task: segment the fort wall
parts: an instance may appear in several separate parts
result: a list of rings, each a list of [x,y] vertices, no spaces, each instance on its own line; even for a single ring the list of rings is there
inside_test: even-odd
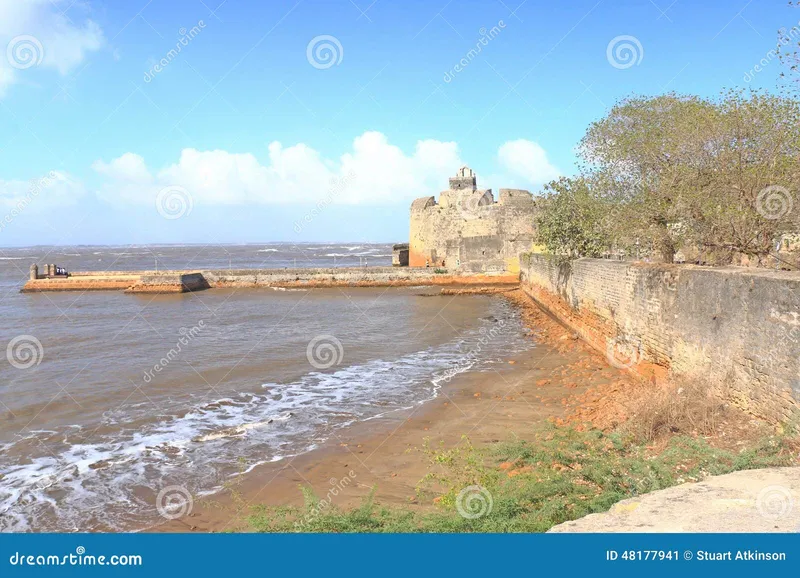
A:
[[[800,273],[734,268],[659,265],[581,258],[566,265],[547,255],[526,254],[521,257],[521,283],[524,290],[537,302],[611,359],[644,377],[655,380],[670,377],[705,380],[725,398],[750,413],[776,421],[789,420],[800,398]]]
[[[528,191],[517,189],[500,189],[497,201],[491,190],[477,189],[477,179],[468,167],[462,167],[456,177],[450,179],[450,188],[440,193],[438,203],[433,196],[419,198],[412,203],[410,214],[409,263],[410,267],[440,267],[470,272],[519,272],[519,254],[530,249],[535,237],[535,201]]]

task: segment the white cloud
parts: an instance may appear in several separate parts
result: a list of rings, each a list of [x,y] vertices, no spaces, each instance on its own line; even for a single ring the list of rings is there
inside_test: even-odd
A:
[[[17,180],[0,180],[0,209],[9,210],[30,205],[33,210],[46,210],[71,204],[78,200],[85,192],[83,185],[69,174],[59,171],[52,171],[29,181]]]
[[[555,179],[560,175],[560,171],[550,163],[546,152],[538,143],[523,139],[505,142],[498,150],[498,159],[500,163],[509,173],[522,179],[529,185],[540,185]]]
[[[268,161],[263,163],[251,153],[231,153],[223,150],[203,151],[184,149],[177,162],[153,173],[138,154],[127,153],[109,162],[97,161],[92,166],[104,179],[98,193],[99,198],[113,202],[154,203],[160,189],[167,187],[181,187],[189,192],[195,205],[260,203],[269,204],[315,202],[328,198],[332,202],[346,204],[383,204],[406,203],[419,196],[436,193],[446,187],[447,180],[461,164],[456,143],[431,140],[418,141],[412,154],[406,154],[379,132],[367,132],[354,139],[352,149],[337,160],[326,159],[304,143],[286,147],[277,141],[268,146]]]
[[[77,67],[83,60],[87,52],[99,50],[105,40],[98,24],[88,18],[82,22],[77,19],[76,12],[83,4],[59,0],[0,0],[0,97],[6,92],[9,86],[19,81],[24,74],[37,67],[53,69],[63,76]],[[69,18],[62,12],[70,9]]]
[[[406,152],[389,142],[384,134],[372,131],[354,138],[351,149],[335,159],[326,158],[306,144],[284,145],[279,142],[269,144],[263,160],[250,153],[233,153],[222,150],[183,149],[177,161],[162,168],[148,167],[142,156],[129,152],[109,161],[98,160],[92,166],[101,179],[97,194],[102,200],[116,204],[153,204],[161,190],[170,186],[187,190],[194,205],[288,204],[325,202],[340,204],[405,205],[417,197],[437,194],[447,187],[447,181],[463,163],[456,143],[433,140],[418,141],[412,151]],[[479,177],[479,186],[516,187],[531,188],[558,177],[560,172],[548,161],[546,151],[539,144],[525,140],[505,142],[497,151],[503,173]]]

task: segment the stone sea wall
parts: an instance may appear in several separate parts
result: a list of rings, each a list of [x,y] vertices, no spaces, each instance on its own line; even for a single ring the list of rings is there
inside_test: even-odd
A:
[[[648,378],[676,377],[706,380],[729,400],[748,412],[777,421],[787,419],[796,410],[800,392],[800,273],[736,268],[716,268],[636,263],[582,258],[562,266],[550,256],[524,253],[521,257],[521,287],[538,303],[574,330],[589,343],[615,361]]]
[[[182,293],[212,288],[281,287],[373,287],[431,285],[452,286],[499,285],[514,285],[518,283],[518,276],[514,274],[499,273],[491,274],[465,274],[433,268],[381,267],[361,267],[355,268],[244,269],[240,270],[174,271],[113,271],[72,273],[69,277],[43,278],[28,281],[23,288],[22,292],[112,290],[119,290],[131,293]]]
[[[471,285],[518,284],[518,276],[510,274],[486,274],[464,275],[440,269],[438,274],[434,268],[376,267],[362,268],[316,268],[208,271],[202,272],[211,287],[324,287],[357,286],[371,287],[378,286],[449,285]]]

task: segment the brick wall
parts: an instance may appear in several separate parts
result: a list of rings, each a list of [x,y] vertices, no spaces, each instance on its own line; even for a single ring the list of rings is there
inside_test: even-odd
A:
[[[748,269],[658,265],[591,259],[582,259],[561,266],[549,256],[525,253],[521,258],[521,283],[527,293],[611,359],[650,379],[677,377],[706,380],[732,402],[753,414],[779,421],[789,417],[800,398],[800,273]]]

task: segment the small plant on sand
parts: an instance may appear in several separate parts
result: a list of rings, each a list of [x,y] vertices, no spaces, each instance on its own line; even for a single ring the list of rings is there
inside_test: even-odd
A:
[[[475,448],[466,437],[454,448],[432,448],[427,442],[421,451],[428,456],[430,470],[417,487],[420,505],[412,507],[382,506],[374,503],[374,488],[359,507],[315,509],[312,493],[305,491],[306,503],[302,508],[260,506],[248,519],[253,530],[268,532],[543,532],[557,524],[592,513],[605,511],[620,500],[681,483],[738,470],[792,464],[795,454],[785,436],[772,435],[738,452],[714,448],[706,440],[674,435],[657,455],[652,453],[652,448],[628,433],[605,433],[597,430],[581,431],[575,428],[550,426],[538,432],[532,440],[494,444],[484,448]],[[465,505],[464,491],[472,492],[465,499],[479,499],[481,507],[476,509]]]
[[[431,447],[430,439],[426,438],[420,451],[427,457],[429,471],[420,481],[415,488],[418,497],[424,501],[433,498],[434,502],[446,508],[455,507],[458,495],[464,488],[474,486],[485,487],[495,485],[499,477],[498,470],[486,466],[486,458],[473,446],[469,438],[465,434],[459,443],[450,449],[445,448],[444,442],[440,442],[438,449]]]

